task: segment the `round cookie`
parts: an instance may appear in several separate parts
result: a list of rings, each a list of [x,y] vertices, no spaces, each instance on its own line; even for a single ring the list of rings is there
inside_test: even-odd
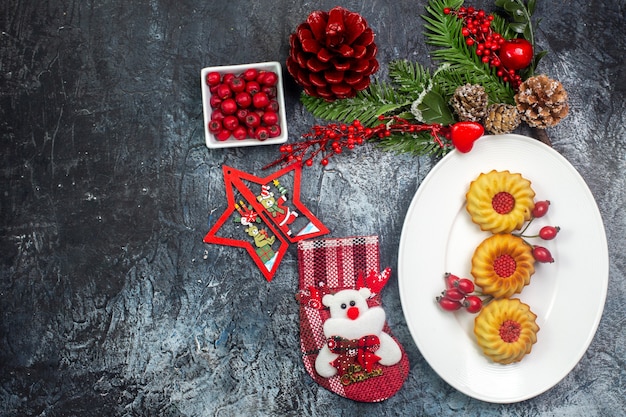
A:
[[[472,264],[471,273],[474,278],[475,284],[481,288],[483,293],[498,298],[509,297],[516,293],[520,293],[526,285],[530,284],[530,279],[535,270],[534,266],[535,260],[532,253],[532,249],[522,238],[509,234],[495,234],[483,240],[475,250],[471,260]]]
[[[536,322],[537,316],[531,311],[529,306],[518,299],[494,299],[484,307],[475,319],[474,332],[478,344],[485,355],[495,362],[503,364],[509,364],[520,361],[525,355],[531,352],[532,346],[537,340],[537,333],[540,329]]]
[[[470,185],[466,195],[466,209],[470,215],[473,222],[480,226],[481,230],[496,233],[509,233],[515,230],[519,230],[526,221],[530,220],[534,204],[535,193],[531,186],[531,182],[518,173],[512,173],[507,170],[503,171],[493,170],[487,173],[481,173]]]

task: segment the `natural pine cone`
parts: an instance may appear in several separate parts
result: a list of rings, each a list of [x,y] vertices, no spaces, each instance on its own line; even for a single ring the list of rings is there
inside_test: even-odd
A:
[[[490,105],[487,110],[487,114],[483,122],[485,129],[492,134],[503,134],[510,133],[518,127],[521,121],[519,114],[516,107],[508,104],[499,103]]]
[[[549,78],[545,75],[537,75],[529,78],[520,85],[519,90],[515,97],[518,111],[522,119],[532,127],[545,128],[554,126],[560,122],[569,112],[568,97],[567,93],[560,82]]]
[[[370,76],[378,70],[379,64],[376,59],[377,47],[374,41],[374,33],[362,16],[341,7],[335,7],[328,12],[322,11],[315,11],[310,14],[305,22],[301,23],[290,37],[290,54],[287,60],[287,70],[308,95],[323,98],[328,101],[355,96],[357,92],[368,87],[370,83]]]
[[[450,101],[450,105],[451,105],[461,121],[472,121],[476,122],[481,120],[485,115],[488,102],[488,96],[484,88],[480,85],[465,84],[465,85],[457,87]]]

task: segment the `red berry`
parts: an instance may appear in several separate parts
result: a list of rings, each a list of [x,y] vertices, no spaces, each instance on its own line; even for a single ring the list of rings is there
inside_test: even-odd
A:
[[[446,282],[446,288],[456,288],[457,284],[460,279],[459,277],[455,275],[450,273],[446,273],[444,277]]]
[[[470,280],[466,278],[462,278],[457,281],[455,285],[462,293],[467,294],[474,292],[475,287],[473,282]]]
[[[560,229],[558,226],[545,226],[540,229],[539,234],[540,238],[544,240],[551,240],[555,238]]]
[[[459,309],[462,307],[462,303],[459,301],[450,300],[450,299],[443,297],[437,297],[436,299],[438,303],[444,310],[449,311],[454,311]]]
[[[247,109],[245,109],[239,108],[235,114],[238,119],[243,123],[245,123],[245,119],[247,116],[249,112]]]
[[[259,72],[255,80],[257,82],[261,85],[265,84],[264,83],[265,78],[268,73],[268,71],[259,71]]]
[[[276,85],[278,81],[278,76],[274,72],[268,71],[264,73],[262,80],[258,80],[261,84],[272,87]]]
[[[277,113],[269,111],[265,111],[262,117],[262,120],[265,125],[274,125],[278,123],[278,117]]]
[[[477,296],[472,295],[465,298],[462,303],[468,312],[472,313],[476,313],[480,311],[482,307],[482,300]]]
[[[276,97],[277,92],[276,87],[272,87],[264,85],[264,86],[261,87],[261,91],[265,93],[268,97],[268,98],[273,99]]]
[[[235,74],[231,73],[227,73],[223,75],[222,79],[223,83],[229,84],[231,80],[235,77]]]
[[[272,138],[280,136],[281,132],[281,127],[275,124],[267,127],[269,132],[270,137]]]
[[[554,262],[554,260],[550,252],[547,248],[539,246],[533,246],[532,254],[536,261],[543,263],[550,263]]]
[[[208,73],[207,72],[206,78],[205,76],[207,85],[211,86],[215,86],[219,84],[221,81],[221,76],[219,72],[213,71]]]
[[[225,115],[230,115],[236,113],[236,112],[238,108],[236,101],[232,98],[228,98],[224,100],[220,103],[220,108]]]
[[[252,95],[254,95],[262,90],[259,83],[255,81],[250,81],[246,83],[246,86],[245,91]]]
[[[245,80],[248,81],[252,81],[256,79],[258,75],[258,70],[254,68],[250,68],[246,70],[245,70],[242,75]]]
[[[463,292],[456,288],[451,288],[446,290],[445,290],[443,294],[445,298],[456,301],[460,301],[464,299],[465,298],[465,294]]]
[[[500,59],[503,65],[510,70],[519,70],[528,67],[532,61],[533,57],[533,47],[526,39],[520,38],[507,40],[501,45],[499,53]]]
[[[216,139],[219,141],[224,141],[228,139],[231,136],[231,132],[230,131],[226,129],[222,129],[221,131],[215,134]]]
[[[263,92],[259,92],[255,94],[252,97],[253,106],[258,109],[262,109],[266,107],[270,104],[270,100],[266,93]]]
[[[249,112],[245,120],[245,124],[249,127],[254,127],[252,128],[259,126],[261,119],[259,115],[255,112]]]
[[[235,77],[230,80],[229,85],[231,89],[234,93],[238,93],[244,91],[246,86],[246,85],[245,81],[241,78],[239,77]]]
[[[214,109],[220,106],[222,99],[217,96],[218,95],[212,94],[209,100],[210,102],[210,106]]]
[[[211,120],[208,124],[208,128],[211,133],[215,134],[222,130],[222,125],[221,121],[217,120]]]
[[[216,91],[216,95],[223,100],[224,99],[231,97],[232,93],[231,89],[230,88],[226,83],[222,83],[217,86]]]
[[[211,119],[214,120],[221,120],[225,117],[221,109],[217,108],[217,109],[212,110],[211,115]]]
[[[240,125],[238,125],[232,132],[233,137],[238,140],[242,140],[247,138],[248,136],[248,131],[244,126]]]
[[[271,137],[268,129],[264,126],[261,126],[257,128],[255,132],[255,136],[258,140],[263,141]]]
[[[548,200],[542,200],[544,201],[539,201],[535,203],[535,206],[532,212],[532,216],[535,218],[539,218],[544,216],[548,211],[550,205],[550,201]]]
[[[233,115],[228,115],[223,119],[222,124],[224,128],[231,131],[235,129],[239,125],[239,121],[237,117]]]
[[[277,100],[275,100],[271,99],[269,104],[265,109],[265,111],[272,111],[277,113],[279,109],[279,106]]]
[[[244,91],[239,93],[235,96],[235,100],[238,106],[242,108],[246,108],[250,106],[252,103],[252,96],[248,93]]]

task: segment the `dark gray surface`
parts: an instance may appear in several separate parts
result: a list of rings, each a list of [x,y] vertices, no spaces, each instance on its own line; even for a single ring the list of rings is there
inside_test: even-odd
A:
[[[351,415],[612,416],[626,409],[626,337],[624,332],[626,272],[626,156],[623,54],[625,50],[624,1],[540,1],[536,13],[542,20],[537,43],[551,51],[539,68],[562,82],[570,94],[571,114],[549,133],[555,148],[577,168],[594,194],[604,221],[610,250],[610,279],[605,311],[596,336],[579,364],[557,386],[533,399],[512,405],[489,404],[464,396],[441,380],[420,355],[408,332],[400,304],[395,272],[383,296],[389,324],[407,351],[412,365],[409,377],[399,394],[381,404],[357,404],[322,389],[306,374],[300,359],[298,309],[293,297],[297,287],[297,264],[292,247],[272,283],[267,283],[241,251],[201,243],[210,223],[225,207],[221,164],[261,175],[260,167],[277,156],[276,146],[209,151],[204,145],[199,75],[201,67],[287,59],[288,36],[310,11],[340,4],[364,15],[377,34],[382,78],[388,61],[403,57],[431,65],[422,33],[424,1],[311,2],[279,1],[4,1],[0,7],[0,133],[1,137],[0,252],[0,416],[214,416]],[[396,268],[401,227],[412,195],[436,161],[425,157],[398,156],[367,147],[335,159],[326,169],[316,165],[304,174],[301,197],[336,237],[375,233],[381,237],[381,263]],[[314,121],[298,102],[298,88],[287,80],[287,110],[291,141],[307,131]],[[482,1],[471,4],[493,10],[493,3]]]

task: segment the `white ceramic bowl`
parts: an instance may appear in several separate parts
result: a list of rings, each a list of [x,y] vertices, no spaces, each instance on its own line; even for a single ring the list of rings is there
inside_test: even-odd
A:
[[[204,121],[204,128],[207,148],[221,148],[264,145],[279,144],[286,142],[288,137],[285,108],[282,72],[281,66],[279,62],[264,62],[258,63],[224,66],[209,67],[201,69],[201,81]],[[231,136],[230,138],[224,141],[217,140],[215,136],[209,130],[208,125],[211,119],[212,109],[210,105],[211,92],[206,82],[206,75],[210,72],[216,71],[221,74],[233,73],[237,75],[250,68],[255,68],[259,70],[270,71],[276,73],[278,77],[276,98],[279,106],[278,114],[281,133],[279,136],[262,141],[255,138],[247,138],[242,140],[238,140]]]

